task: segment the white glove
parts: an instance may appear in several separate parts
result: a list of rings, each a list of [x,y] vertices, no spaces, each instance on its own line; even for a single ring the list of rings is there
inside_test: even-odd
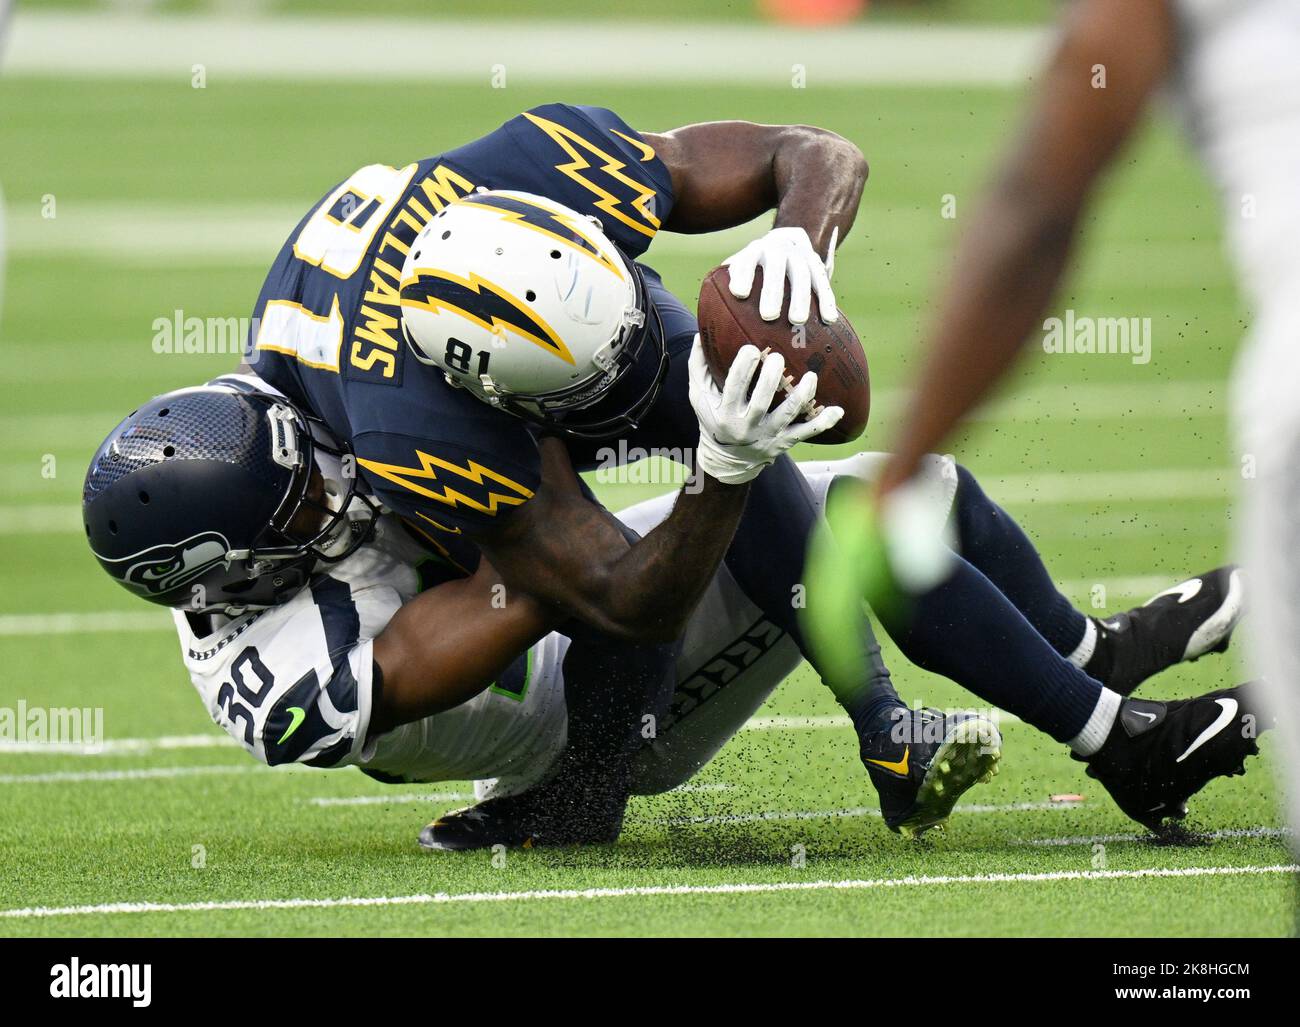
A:
[[[811,294],[815,289],[821,321],[831,323],[837,319],[838,313],[827,267],[813,248],[805,229],[797,227],[785,227],[772,230],[723,262],[730,270],[729,284],[732,295],[740,299],[748,298],[752,290],[756,269],[762,267],[763,279],[759,306],[760,316],[767,321],[777,320],[784,298],[787,277],[790,284],[789,320],[793,324],[805,324],[811,312]],[[830,255],[834,253],[832,240]]]
[[[753,344],[742,347],[730,367],[725,383],[719,389],[709,368],[697,334],[689,360],[689,396],[701,428],[696,457],[697,468],[726,485],[749,482],[780,455],[798,443],[831,427],[844,416],[841,406],[821,407],[811,419],[795,423],[795,419],[814,401],[818,375],[809,371],[779,406],[769,412],[769,407],[785,376],[784,358],[777,352],[764,358]],[[747,397],[749,387],[761,362],[762,368],[752,393]]]

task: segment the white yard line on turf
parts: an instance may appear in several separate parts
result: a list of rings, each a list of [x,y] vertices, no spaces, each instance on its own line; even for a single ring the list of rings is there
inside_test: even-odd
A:
[[[873,807],[855,807],[843,809],[816,811],[764,811],[740,814],[699,815],[649,819],[649,823],[660,826],[730,825],[739,824],[849,818],[868,816],[880,817],[880,809]],[[1041,801],[1000,804],[981,804],[957,805],[954,809],[955,814],[976,814],[1049,810],[1076,810],[1087,806],[1085,802],[1061,802]]]
[[[302,203],[278,204],[221,202],[181,204],[127,202],[69,202],[55,221],[19,211],[10,216],[8,250],[10,257],[73,257],[127,263],[137,268],[269,265],[313,199],[305,195]],[[661,257],[724,255],[735,250],[764,231],[765,225],[756,222],[712,233],[693,235],[663,232],[656,237],[653,253],[644,259],[652,265]],[[249,310],[231,311],[232,316],[248,316]],[[148,346],[153,331],[142,337]],[[165,317],[172,315],[172,310],[159,312]]]
[[[1149,840],[1152,836],[1146,833],[1125,833],[1104,835],[1082,836],[1050,837],[1032,839],[1016,839],[1011,844],[1020,846],[1051,847],[1087,845]],[[1259,826],[1250,828],[1227,829],[1198,833],[1200,837],[1208,839],[1262,838],[1288,837],[1293,833],[1287,828]]]
[[[196,15],[136,16],[115,12],[43,11],[21,5],[15,15],[3,72],[8,77],[74,78],[161,78],[188,89],[200,64],[209,90],[236,79],[312,81],[463,81],[489,88],[505,76],[510,85],[571,81],[649,85],[690,82],[741,83],[781,87],[861,84],[1014,86],[1023,84],[1045,56],[1051,33],[1039,27],[919,27],[865,23],[818,31],[786,25],[693,22],[455,21],[441,19],[280,16],[272,18]],[[582,60],[557,60],[555,55],[581,53]]]
[[[14,614],[0,615],[0,637],[63,635],[69,634],[156,631],[169,631],[175,629],[171,618],[165,611],[155,610],[33,614]]]
[[[741,727],[741,731],[804,730],[830,729],[846,727],[851,723],[847,716],[842,714],[816,716],[786,716],[782,715],[752,718]]]
[[[1240,475],[1231,470],[1149,468],[1129,471],[1085,472],[1067,471],[999,476],[981,476],[980,481],[987,493],[1003,505],[1127,502],[1227,498]]]
[[[152,780],[199,776],[243,774],[266,769],[251,761],[246,764],[181,767],[135,768],[100,771],[66,771],[31,774],[0,774],[0,784],[15,784],[78,783]]]
[[[1071,383],[1066,391],[1058,384],[1039,383],[1011,393],[977,412],[977,416],[986,421],[1026,421],[1141,419],[1187,420],[1196,417],[1224,417],[1226,383],[1220,379],[1193,379],[1155,382],[1138,386],[1125,382],[1094,384]],[[0,415],[0,437],[26,456],[39,440],[42,445],[54,447],[93,443],[121,419],[121,409],[48,414]],[[873,388],[872,408],[877,417],[885,417],[902,407],[912,394],[907,388]],[[39,477],[40,462],[29,459],[0,465],[6,472],[5,483],[17,487],[23,479]],[[15,353],[51,344],[11,340],[6,343]],[[103,375],[100,368],[87,369],[87,381]],[[58,343],[53,348],[65,348],[72,343]]]
[[[1176,500],[1227,500],[1230,496],[1236,479],[1233,471],[1216,469],[1169,469],[1151,468],[1142,470],[1093,472],[1077,471],[1052,471],[1020,475],[980,476],[985,491],[1003,505],[1014,507]],[[0,535],[53,534],[79,534],[84,531],[78,501],[70,500],[61,504],[0,504]]]
[[[837,891],[994,884],[1020,884],[1053,882],[1287,874],[1300,871],[1297,864],[1233,866],[1155,867],[1134,869],[955,875],[922,875],[893,878],[827,880],[706,885],[673,885],[504,892],[440,893],[393,896],[243,900],[182,903],[126,902],[60,907],[31,907],[0,910],[0,919],[27,919],[143,913],[169,913],[303,909],[526,902],[549,900],[593,900],[630,897],[661,897],[703,895],[752,895],[791,892]]]
[[[107,739],[93,747],[74,743],[0,741],[0,755],[88,756],[94,757],[149,754],[155,751],[219,748],[237,748],[239,743],[225,734],[189,735]],[[755,717],[741,727],[741,731],[770,731],[847,729],[851,723],[844,714],[817,716],[783,716]],[[675,791],[727,791],[732,786],[714,783],[685,784]],[[996,721],[1001,725],[1021,722],[1015,715],[999,711]]]
[[[474,798],[473,792],[448,792],[420,793],[398,793],[386,795],[372,795],[341,797],[315,797],[303,800],[312,805],[329,808],[397,804],[412,802],[436,802],[470,800]]]
[[[87,746],[77,743],[63,743],[0,741],[0,755],[25,754],[68,756],[105,756],[147,754],[157,751],[238,747],[238,743],[226,734],[210,734],[106,739],[95,746]]]
[[[36,637],[72,634],[169,631],[174,628],[170,617],[163,611],[136,611],[63,612],[40,614],[0,614],[0,637]],[[1063,593],[1080,601],[1087,599],[1095,586],[1102,585],[1112,598],[1143,598],[1167,588],[1178,580],[1177,575],[1143,575],[1127,577],[1101,577],[1094,579],[1067,579],[1059,583]],[[831,727],[845,722],[841,717],[807,716],[754,717],[746,726],[746,730],[758,730]],[[0,751],[80,752],[80,747],[53,747],[44,744],[0,743]],[[121,752],[123,747],[147,747],[153,739],[123,739],[106,744],[105,753]],[[186,748],[220,743],[196,741],[191,744],[181,741],[169,745],[159,739],[159,747]],[[182,736],[201,740],[207,736]]]
[[[266,268],[318,194],[305,189],[299,199],[273,203],[253,201],[82,200],[72,197],[63,202],[57,219],[44,218],[37,209],[9,211],[7,251],[14,260],[63,258],[106,263],[140,272],[155,269]],[[672,259],[715,262],[762,234],[767,227],[762,218],[744,224],[705,234],[658,233],[643,260],[653,267]],[[1129,259],[1140,265],[1166,268],[1161,286],[1193,288],[1205,277],[1195,263],[1179,277],[1171,277],[1169,269],[1183,266],[1170,258],[1186,255],[1187,244],[1179,243],[1176,255],[1170,252],[1171,244],[1129,239],[1123,242]],[[1089,405],[1091,391],[1103,387],[1081,383],[1041,405],[1043,414],[1082,420],[1094,416]],[[845,266],[871,265],[874,261],[867,234],[850,236],[840,253]],[[1206,402],[1224,394],[1220,381],[1206,393],[1188,396],[1187,411],[1204,412]],[[104,373],[101,366],[56,368],[59,382]],[[1148,402],[1137,400],[1127,405],[1127,416],[1156,416]],[[212,310],[207,316],[247,317],[249,309]],[[944,244],[936,237],[913,242],[931,250]],[[145,347],[151,344],[153,329],[137,337]],[[224,324],[223,332],[233,332],[238,326],[233,320]],[[1120,283],[1128,280],[1122,269],[1112,272]],[[171,308],[157,312],[166,320],[175,314]],[[906,233],[911,227],[904,222],[897,230]],[[318,190],[324,190],[329,182],[322,178]],[[889,413],[887,408],[876,411],[878,417]]]
[[[1109,602],[1124,598],[1145,600],[1151,596],[1170,587],[1187,576],[1185,570],[1181,578],[1178,574],[1113,577],[1100,577],[1093,579],[1064,579],[1057,584],[1063,594],[1081,603],[1090,599],[1092,589],[1101,584],[1107,592]]]
[[[793,716],[781,715],[752,718],[741,727],[742,731],[802,730],[841,729],[849,726],[851,722],[845,713],[814,716]],[[995,711],[997,724],[1020,723],[1020,717],[1001,711]]]
[[[62,504],[0,505],[0,535],[16,535],[75,534],[84,532],[79,501],[70,501]]]
[[[397,804],[408,802],[431,802],[473,800],[473,792],[457,791],[428,793],[405,793],[336,797],[314,797],[301,800],[312,805],[327,808]],[[724,782],[686,783],[671,790],[675,794],[700,793],[714,793],[734,790],[735,786]]]
[[[61,743],[0,741],[0,755],[29,754],[59,756],[108,756],[146,754],[156,751],[237,747],[238,743],[224,733],[149,737],[130,737],[107,739],[92,748],[78,743]],[[753,718],[740,729],[750,731],[839,729],[849,725],[849,720],[842,715],[796,717],[778,716]],[[681,791],[727,791],[731,786],[714,783],[681,785]],[[1014,722],[1019,719],[1009,714],[1001,714],[1000,723]]]
[[[188,735],[107,739],[93,747],[72,743],[0,741],[0,755],[97,756],[146,755],[156,751],[219,748],[238,748],[238,742],[224,734]],[[815,717],[786,717],[780,716],[755,718],[743,726],[742,731],[842,729],[849,726],[849,720],[841,714]],[[684,791],[724,791],[730,786],[713,783],[681,786]],[[1003,713],[1000,723],[1013,722],[1016,718]]]

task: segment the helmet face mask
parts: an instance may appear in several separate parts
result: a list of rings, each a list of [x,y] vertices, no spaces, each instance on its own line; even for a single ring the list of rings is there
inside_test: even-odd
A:
[[[290,485],[279,508],[271,517],[262,537],[252,549],[231,554],[236,558],[248,559],[255,564],[272,564],[280,560],[292,560],[305,555],[326,563],[334,563],[346,558],[364,542],[365,536],[353,538],[348,514],[354,498],[372,507],[373,503],[357,491],[355,475],[324,476],[321,455],[331,457],[340,464],[350,458],[350,450],[336,439],[321,420],[306,415],[286,402],[272,406],[269,416],[284,430],[283,440],[277,440],[275,453],[294,474]],[[338,478],[346,482],[340,494]]]
[[[525,193],[498,191],[473,194],[445,207],[414,240],[401,273],[402,331],[413,356],[480,401],[557,433],[584,439],[602,439],[629,429],[653,405],[668,367],[661,322],[648,297],[640,270],[603,232],[599,223],[551,200]]]
[[[326,475],[324,467],[330,461],[349,468],[348,451],[323,426],[277,395],[221,384],[172,392],[146,403],[115,428],[92,459],[83,492],[83,517],[90,547],[104,569],[130,592],[152,602],[196,613],[220,611],[231,615],[284,603],[308,583],[317,561],[336,562],[353,553],[371,534],[377,506],[358,491],[355,477]]]

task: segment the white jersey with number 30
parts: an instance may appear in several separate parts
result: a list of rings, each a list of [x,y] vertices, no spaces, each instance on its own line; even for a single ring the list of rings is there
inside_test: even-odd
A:
[[[410,725],[366,744],[371,712],[374,640],[401,605],[420,592],[419,565],[430,558],[391,515],[382,515],[374,538],[352,556],[314,576],[310,585],[284,605],[229,620],[208,634],[198,635],[188,615],[174,610],[185,665],[212,718],[258,759],[272,765],[295,762],[325,767],[359,765],[400,776],[418,767],[421,778],[458,780],[491,777],[518,765],[546,764],[564,744],[566,724],[558,671],[568,639],[549,635],[505,673],[498,684],[455,709],[419,722],[419,737]]]

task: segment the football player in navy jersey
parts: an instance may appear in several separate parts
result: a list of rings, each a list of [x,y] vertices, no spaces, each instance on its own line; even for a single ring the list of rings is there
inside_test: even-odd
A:
[[[544,437],[560,437],[576,468],[594,463],[596,448],[616,436],[645,449],[694,450],[699,432],[687,395],[687,366],[696,320],[638,259],[659,230],[703,233],[746,221],[777,205],[779,227],[741,260],[752,278],[755,255],[763,258],[765,308],[775,319],[787,278],[792,284],[791,318],[806,319],[815,278],[822,317],[836,316],[825,269],[816,253],[851,227],[867,168],[857,148],[827,131],[730,123],[691,127],[661,136],[641,136],[610,111],[553,103],[524,113],[475,142],[402,168],[368,165],[334,188],[300,223],[274,263],[257,302],[249,364],[256,374],[321,417],[353,446],[362,475],[380,500],[427,531],[430,544],[465,570],[473,569],[480,547],[501,562],[508,582],[552,599],[585,621],[621,638],[673,637],[687,614],[676,609],[668,620],[605,576],[598,553],[601,530],[581,499],[563,507],[586,521],[562,522],[543,470]],[[542,265],[533,298],[507,290],[499,270],[463,261],[461,280],[424,278],[422,299],[460,321],[425,365],[405,340],[402,272],[419,232],[481,189],[512,190],[557,202],[575,217],[501,200],[477,228],[479,247],[516,270],[537,255],[522,239],[556,253],[554,269]],[[561,396],[525,420],[507,395],[494,410],[474,388],[485,371],[500,381],[506,368],[536,369],[533,353],[572,373]],[[590,280],[603,271],[630,291],[624,304],[593,325],[591,310],[577,310],[608,283]],[[555,540],[576,529],[589,551],[554,552]],[[602,331],[610,332],[576,357],[566,351]],[[477,329],[491,336],[493,344],[473,346],[465,341]],[[453,249],[473,243],[469,232],[450,240]],[[546,313],[565,302],[564,324]],[[543,569],[556,572],[546,588],[537,578]]]
[[[640,259],[658,231],[705,232],[738,225],[776,208],[775,229],[731,258],[733,293],[747,294],[762,267],[761,310],[775,321],[788,291],[790,319],[838,316],[822,258],[852,226],[868,167],[856,146],[823,129],[730,122],[691,126],[661,135],[640,134],[613,113],[599,108],[550,103],[522,114],[475,142],[401,168],[370,164],[337,185],[304,218],[278,255],[257,302],[247,368],[348,439],[368,490],[407,521],[453,569],[470,574],[484,553],[511,592],[527,593],[569,615],[571,631],[592,630],[619,642],[618,666],[661,666],[721,560],[780,629],[801,641],[796,605],[804,546],[817,513],[809,489],[788,459],[755,460],[715,419],[701,439],[698,398],[717,392],[693,349],[697,321]],[[597,505],[574,472],[592,465],[615,439],[645,451],[694,452],[700,488],[685,491],[668,518],[637,540]],[[861,644],[870,672],[851,709],[862,735],[885,739],[867,750],[898,754],[889,713],[902,707],[864,622]],[[634,735],[665,701],[662,690],[633,699],[629,691],[620,716]],[[586,761],[609,780],[620,777],[607,752]]]
[[[585,637],[590,664],[566,677],[573,757],[560,777],[567,793],[581,782],[604,781],[608,794],[590,798],[595,822],[621,814],[637,733],[662,714],[674,645],[721,561],[764,615],[796,641],[853,718],[864,762],[882,796],[920,787],[908,746],[921,740],[923,714],[906,709],[894,690],[864,618],[855,621],[850,645],[862,655],[860,680],[835,683],[805,642],[798,614],[805,549],[818,515],[809,487],[773,437],[756,437],[712,379],[699,351],[696,319],[640,259],[658,231],[709,232],[737,225],[775,209],[775,227],[729,259],[731,292],[748,296],[761,268],[760,312],[768,319],[838,316],[825,262],[852,225],[868,169],[856,146],[824,129],[728,122],[693,125],[663,134],[640,133],[604,109],[551,103],[524,113],[477,141],[405,167],[365,166],[332,189],[298,225],[272,267],[257,303],[247,368],[349,441],[366,489],[416,530],[452,573],[472,574],[485,555],[509,593],[528,595],[566,617],[564,631]],[[1128,632],[1122,653],[1104,645],[1088,652],[1088,620],[1051,588],[1031,547],[1020,545],[976,487],[962,481],[1000,547],[1017,554],[998,567],[1015,585],[1044,595],[1041,624],[996,606],[997,584],[982,579],[989,603],[937,590],[925,630],[908,630],[900,642],[909,658],[946,674],[1079,750],[1097,751],[1096,723],[1114,721],[1126,666],[1164,667],[1185,654],[1138,651],[1148,633]],[[578,477],[615,439],[638,451],[693,452],[699,488],[685,490],[670,514],[640,538],[601,509]],[[1180,636],[1212,619],[1217,643],[1231,630],[1239,597],[1225,572],[1204,592],[1205,610],[1175,618]],[[816,411],[808,378],[791,389],[808,414],[803,438],[824,429],[840,412]],[[984,645],[954,652],[942,627],[960,618]],[[743,371],[780,377],[783,361],[749,351]],[[610,688],[610,667],[626,680]],[[941,718],[940,735],[960,727]]]

